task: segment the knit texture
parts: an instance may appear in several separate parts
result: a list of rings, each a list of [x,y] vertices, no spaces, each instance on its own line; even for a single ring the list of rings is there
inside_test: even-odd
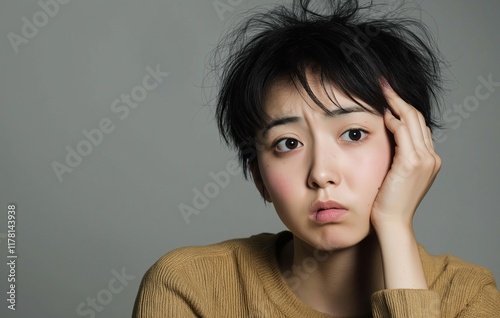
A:
[[[231,240],[208,246],[186,247],[175,250],[163,256],[144,275],[135,303],[133,317],[138,318],[180,317],[185,318],[195,317],[214,318],[252,318],[263,317],[332,318],[332,316],[314,310],[295,296],[281,276],[276,257],[278,251],[292,236],[290,232],[284,231],[277,234],[264,233],[247,238]],[[386,318],[390,317],[443,318],[483,318],[500,317],[500,295],[491,272],[483,267],[471,264],[450,255],[433,256],[427,253],[423,247],[419,246],[422,261],[429,290],[398,289],[394,290],[380,290],[371,296],[372,313],[364,317]]]

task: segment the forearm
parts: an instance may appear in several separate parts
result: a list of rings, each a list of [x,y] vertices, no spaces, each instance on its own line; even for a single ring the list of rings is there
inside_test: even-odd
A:
[[[386,289],[428,289],[420,256],[416,239],[411,226],[406,226],[391,224],[378,229],[377,234],[381,248],[383,264],[385,285]]]

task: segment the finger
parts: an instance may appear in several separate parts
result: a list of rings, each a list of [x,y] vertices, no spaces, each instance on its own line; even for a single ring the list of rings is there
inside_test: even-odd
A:
[[[396,143],[396,147],[400,149],[402,154],[410,154],[415,153],[415,150],[411,135],[407,125],[394,116],[390,110],[387,110],[384,115],[384,121],[386,126],[389,131],[393,134],[395,143]]]
[[[432,141],[432,135],[430,129],[426,124],[425,120],[422,114],[419,111],[418,116],[418,118],[421,129],[423,133],[424,144],[429,152],[432,153],[434,152],[434,147]]]
[[[387,82],[382,88],[385,97],[389,104],[394,115],[401,119],[402,113],[409,110],[413,107],[412,106],[406,103],[393,89]]]
[[[426,129],[422,127],[420,121],[419,116],[423,117],[417,109],[407,103],[395,93],[395,91],[387,84],[384,88],[384,92],[391,108],[403,123],[407,125],[410,133],[412,137],[412,142],[416,150],[423,151],[428,151],[428,149],[425,141]]]
[[[440,157],[436,154],[432,138],[432,134],[430,129],[426,124],[425,120],[422,114],[420,112],[419,115],[419,121],[423,131],[424,131],[424,141],[427,148],[428,152],[433,158],[435,162],[435,167],[434,171],[439,171],[441,165],[441,161]]]
[[[420,114],[419,118],[421,126],[426,128],[425,129],[424,139],[428,150],[429,154],[433,164],[433,170],[431,175],[431,179],[427,188],[426,193],[430,188],[434,182],[440,169],[441,165],[441,159],[436,153],[434,149],[434,147],[432,139],[432,134],[430,129],[426,124],[425,120],[421,114]]]

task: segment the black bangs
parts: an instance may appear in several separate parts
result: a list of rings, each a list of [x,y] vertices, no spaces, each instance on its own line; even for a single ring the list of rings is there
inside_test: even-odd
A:
[[[371,3],[362,6],[356,1],[309,1],[303,0],[294,2],[289,6],[280,5],[264,13],[254,13],[221,40],[213,55],[213,69],[218,77],[219,91],[216,102],[216,119],[221,136],[226,143],[237,150],[245,178],[248,178],[248,166],[255,158],[256,134],[266,123],[268,119],[263,106],[264,95],[279,78],[286,78],[301,85],[315,103],[325,111],[330,112],[312,92],[306,74],[311,70],[328,93],[327,85],[333,85],[359,105],[354,99],[359,99],[372,107],[377,113],[382,114],[389,107],[381,88],[381,80],[385,79],[402,98],[421,112],[430,128],[439,127],[433,117],[433,108],[437,109],[437,99],[441,90],[440,59],[429,32],[419,21],[407,18],[394,18],[394,8],[383,17],[369,18],[375,13],[383,12],[385,7]],[[328,94],[335,105],[335,97]]]

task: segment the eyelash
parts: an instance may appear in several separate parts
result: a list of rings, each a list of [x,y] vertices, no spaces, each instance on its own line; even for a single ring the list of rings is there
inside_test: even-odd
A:
[[[367,136],[368,132],[366,130],[359,128],[352,128],[347,130],[341,134],[341,137],[353,131],[357,131],[362,133],[362,136],[360,140],[347,141],[345,142],[352,143],[359,143],[365,140]],[[275,142],[274,142],[272,146],[275,150],[277,152],[280,154],[285,154],[297,148],[294,148],[288,151],[279,151],[276,149],[279,144],[284,141],[289,140],[294,140],[300,144],[300,145],[304,145],[299,141],[297,139],[288,137],[283,137],[285,138],[281,138]]]

